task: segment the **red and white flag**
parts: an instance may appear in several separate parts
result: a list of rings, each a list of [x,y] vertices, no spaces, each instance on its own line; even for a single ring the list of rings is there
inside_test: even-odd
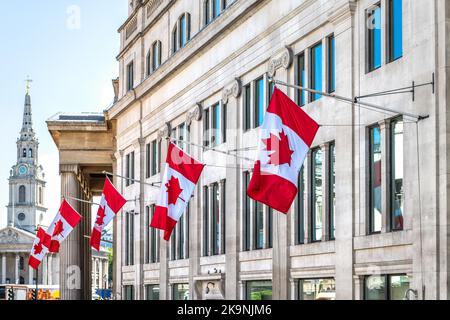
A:
[[[170,142],[166,161],[166,165],[159,197],[153,218],[150,226],[159,229],[164,230],[164,240],[169,241],[172,232],[178,221],[186,209],[205,164],[200,163],[185,153],[174,144]]]
[[[50,236],[41,228],[39,228],[36,235],[36,238],[33,244],[30,255],[29,260],[29,266],[34,269],[37,270],[37,269],[48,252],[48,248],[50,245]]]
[[[108,225],[124,205],[125,205],[126,201],[123,197],[117,190],[107,177],[105,180],[102,196],[100,201],[100,205],[98,209],[97,216],[91,235],[90,242],[91,247],[98,251],[100,250],[101,235],[104,227]]]
[[[49,248],[49,252],[54,253],[59,252],[60,245],[69,235],[79,222],[81,220],[81,216],[76,212],[68,202],[64,199],[62,203],[58,213],[53,221],[47,230],[47,234],[51,237],[51,240]]]
[[[283,213],[288,212],[297,194],[298,182],[298,176],[307,154],[320,126],[279,89],[275,88],[261,128],[259,146],[259,152],[252,177],[247,190],[247,196]]]

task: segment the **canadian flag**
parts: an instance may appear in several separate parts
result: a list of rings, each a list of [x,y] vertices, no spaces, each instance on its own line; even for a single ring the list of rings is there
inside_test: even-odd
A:
[[[247,190],[247,196],[283,213],[288,212],[297,194],[298,182],[298,176],[307,154],[319,128],[318,124],[280,90],[275,88],[260,131],[259,152],[252,177]]]
[[[47,230],[47,234],[51,237],[51,240],[49,248],[49,252],[54,253],[59,252],[60,245],[69,235],[73,229],[74,229],[81,219],[81,217],[65,199],[62,202],[62,203],[58,213],[51,224]]]
[[[30,255],[29,260],[29,266],[34,269],[37,270],[37,269],[41,263],[46,254],[48,253],[51,239],[49,235],[41,228],[39,228],[36,235],[36,238],[33,244]]]
[[[195,160],[172,143],[170,142],[166,161],[166,165],[159,197],[155,210],[153,218],[150,226],[159,229],[164,230],[164,240],[169,241],[172,232],[178,221],[186,209],[200,176],[204,168],[204,165]]]
[[[98,251],[100,250],[101,235],[104,227],[107,226],[120,210],[124,206],[126,202],[122,195],[118,192],[114,186],[107,177],[105,180],[102,196],[100,201],[100,205],[98,209],[96,220],[93,228],[90,240],[91,247]]]

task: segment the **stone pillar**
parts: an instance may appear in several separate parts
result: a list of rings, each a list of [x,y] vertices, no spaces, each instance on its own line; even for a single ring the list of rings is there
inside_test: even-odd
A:
[[[113,271],[113,280],[112,295],[113,299],[120,300],[122,299],[122,265],[123,261],[122,257],[123,247],[122,248],[123,235],[121,226],[123,226],[124,221],[123,217],[124,213],[124,210],[121,210],[113,221]],[[124,164],[123,157],[124,153],[121,149],[121,151],[115,153],[112,158],[113,162],[113,172],[117,174],[124,175]],[[113,184],[117,187],[121,194],[124,194],[123,180],[113,176]]]
[[[45,256],[42,262],[42,283],[43,285],[47,285],[48,283],[48,256]]]
[[[91,290],[90,286],[91,278],[91,269],[90,267],[91,253],[88,241],[83,236],[89,234],[90,224],[90,206],[74,200],[67,197],[83,198],[87,198],[77,177],[78,173],[78,165],[60,165],[61,183],[61,193],[76,211],[83,217],[78,226],[74,229],[66,240],[62,242],[60,252],[60,288],[61,300],[91,300]]]
[[[238,270],[240,238],[240,197],[242,193],[238,187],[240,184],[240,177],[242,174],[236,157],[227,157],[227,165],[230,167],[226,171],[225,199],[226,203],[224,216],[225,220],[225,236],[224,234],[226,260],[225,265],[226,276],[225,279],[225,299],[230,300],[235,300],[239,299],[238,279]],[[230,89],[225,89],[223,95],[224,99],[223,103],[227,105],[227,144],[230,151],[238,148],[240,135],[242,134],[239,112],[241,106],[239,96],[241,89],[241,82],[236,79]],[[227,97],[227,93],[233,96]]]
[[[98,262],[99,266],[99,289],[103,289],[103,260],[101,259],[100,258]]]
[[[53,285],[53,265],[52,267],[53,261],[53,257],[50,253],[48,256],[48,285]]]
[[[15,284],[19,284],[19,264],[20,258],[19,254],[16,254],[15,257]]]
[[[34,284],[33,281],[34,276],[33,278],[33,276],[35,271],[34,270],[34,269],[29,266],[28,267],[28,283],[29,285],[33,285]]]
[[[5,252],[2,256],[2,279],[1,277],[2,284],[5,284],[6,282],[6,259],[7,255]]]

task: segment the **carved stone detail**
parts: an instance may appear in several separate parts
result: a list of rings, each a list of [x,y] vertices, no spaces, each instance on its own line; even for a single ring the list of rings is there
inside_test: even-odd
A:
[[[166,122],[165,126],[160,130],[158,132],[158,140],[160,140],[164,138],[168,139],[170,136],[172,130],[171,125],[169,122]]]
[[[291,65],[293,61],[293,52],[291,48],[286,46],[282,52],[282,53],[271,59],[270,60],[268,66],[268,73],[269,77],[273,78],[276,74],[276,72],[279,68],[283,67],[284,69],[288,69]]]
[[[198,121],[200,121],[202,118],[202,105],[199,103],[197,103],[195,107],[189,112],[187,113],[186,120],[186,124],[189,125],[191,124],[193,120]]]
[[[0,243],[9,244],[11,244],[18,243],[19,239],[19,233],[12,231],[11,228],[0,233]]]
[[[239,80],[241,79],[236,78],[233,82],[233,83],[229,88],[225,88],[222,93],[222,102],[225,104],[227,104],[230,97],[232,96],[237,99],[241,95],[242,89],[242,82]]]

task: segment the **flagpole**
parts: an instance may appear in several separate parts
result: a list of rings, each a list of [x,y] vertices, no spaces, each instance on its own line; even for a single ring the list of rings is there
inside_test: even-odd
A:
[[[38,266],[36,269],[36,286],[35,301],[39,300],[38,299]]]
[[[121,178],[122,179],[123,179],[135,182],[140,183],[151,186],[152,187],[160,189],[159,188],[161,187],[154,185],[157,183],[149,183],[139,180],[126,177],[120,175],[105,171],[101,172],[106,175],[109,175]]]
[[[269,78],[269,81],[273,82],[273,83],[293,88],[300,90],[309,92],[315,94],[319,94],[328,97],[347,102],[358,105],[380,110],[391,113],[396,114],[401,114],[405,116],[410,117],[418,121],[423,120],[429,117],[429,115],[424,116],[410,113],[389,108],[381,106],[371,103],[359,101],[357,97],[353,98],[349,98],[334,94],[335,93],[328,93],[296,85],[291,84],[284,82],[271,78]]]

